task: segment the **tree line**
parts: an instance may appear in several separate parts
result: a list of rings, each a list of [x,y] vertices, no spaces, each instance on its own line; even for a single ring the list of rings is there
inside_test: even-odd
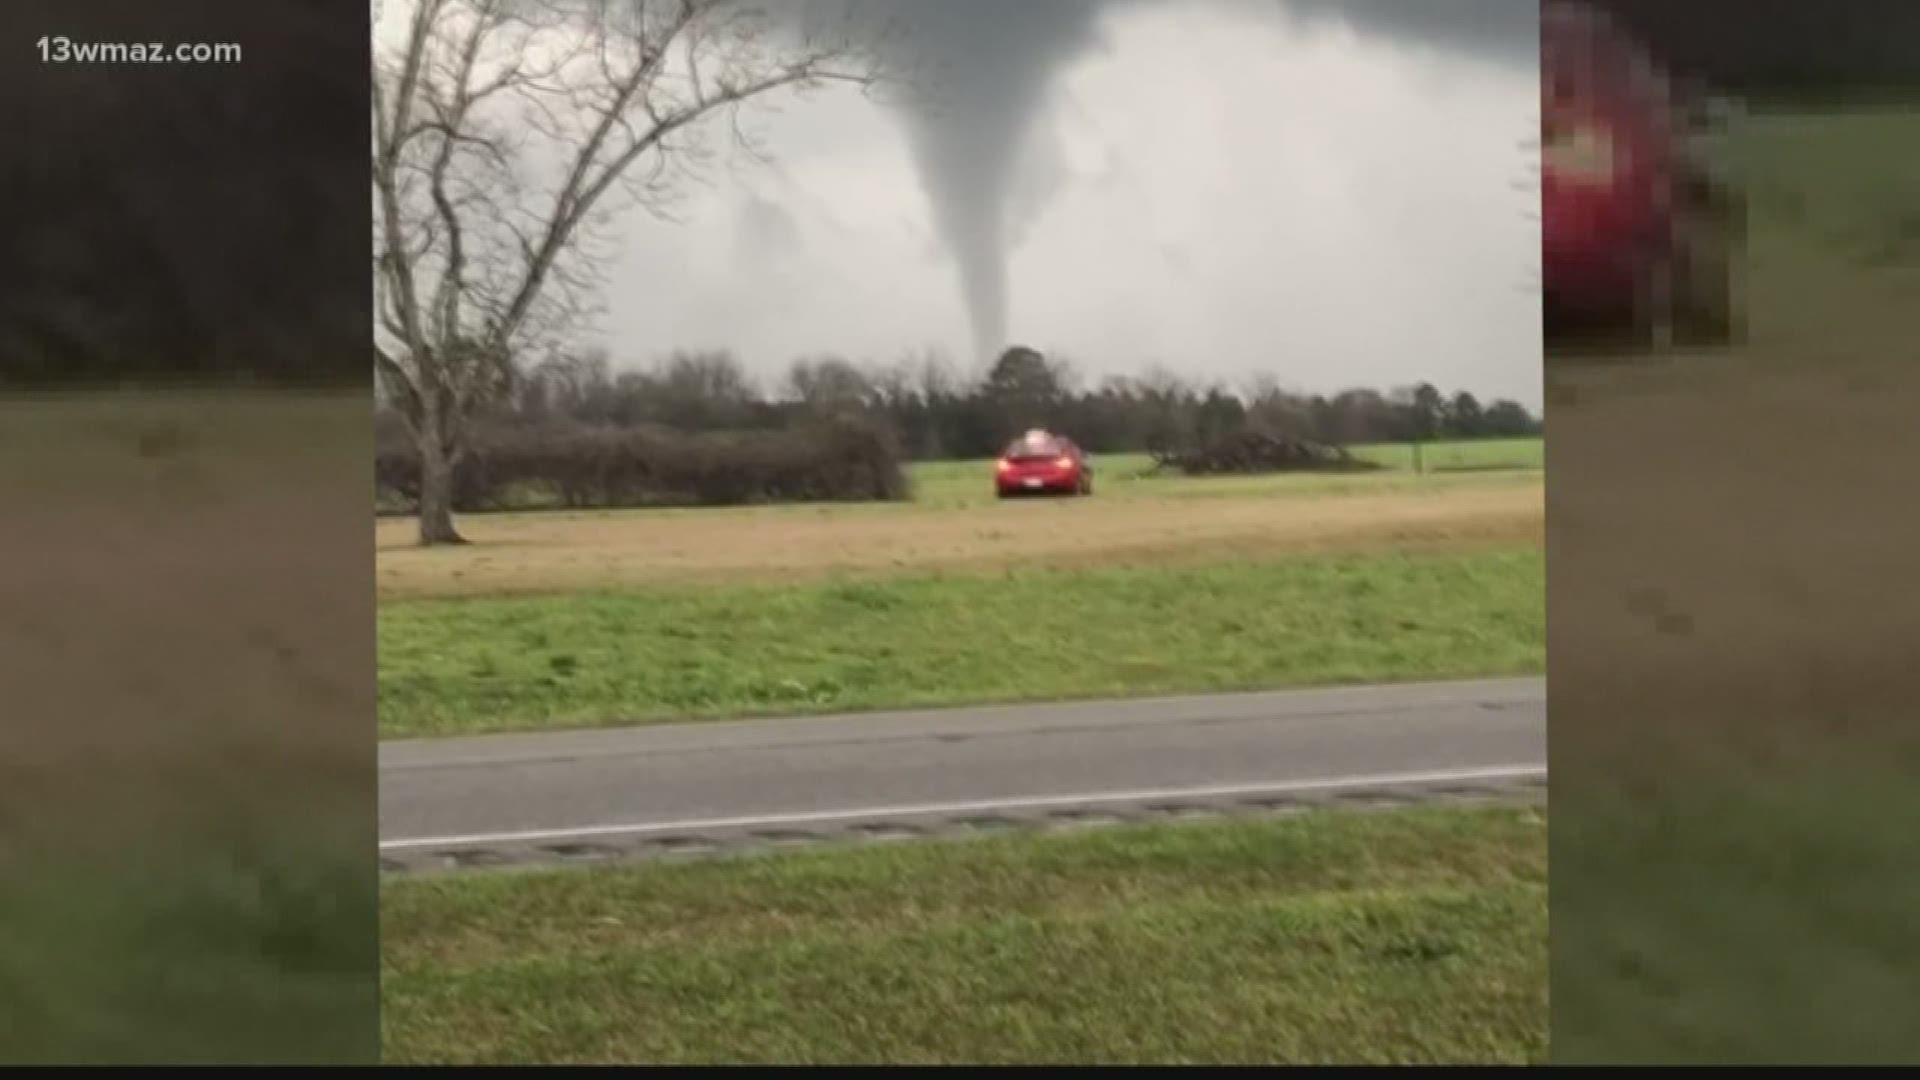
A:
[[[934,355],[887,364],[861,364],[834,356],[799,359],[769,386],[753,378],[733,355],[723,351],[677,353],[649,366],[616,369],[604,352],[558,354],[521,372],[484,417],[483,426],[499,430],[583,425],[702,432],[780,430],[811,423],[852,420],[884,426],[909,460],[992,457],[1017,433],[1035,426],[1061,431],[1092,452],[1134,452],[1203,445],[1248,429],[1333,445],[1424,440],[1526,437],[1539,434],[1542,422],[1518,402],[1502,399],[1484,403],[1469,390],[1446,392],[1428,383],[1385,389],[1354,388],[1332,393],[1301,393],[1264,378],[1239,387],[1199,383],[1162,370],[1084,385],[1070,365],[1023,346],[1006,350],[984,373],[968,379]]]

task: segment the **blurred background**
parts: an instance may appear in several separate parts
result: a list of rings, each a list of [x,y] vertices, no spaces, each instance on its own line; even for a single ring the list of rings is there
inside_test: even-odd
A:
[[[1544,8],[1543,102],[1563,96],[1561,143],[1549,122],[1543,207],[1548,300],[1586,301],[1600,320],[1549,322],[1547,391],[1552,473],[1547,504],[1552,795],[1553,1055],[1564,1062],[1888,1062],[1912,1059],[1913,971],[1920,949],[1909,913],[1919,888],[1907,822],[1917,810],[1911,701],[1920,646],[1920,603],[1907,562],[1920,534],[1910,490],[1920,392],[1911,309],[1920,287],[1913,218],[1920,191],[1920,9],[1897,3],[1660,5],[1626,0]],[[1594,120],[1615,122],[1638,143],[1609,159],[1600,140],[1570,130]]]

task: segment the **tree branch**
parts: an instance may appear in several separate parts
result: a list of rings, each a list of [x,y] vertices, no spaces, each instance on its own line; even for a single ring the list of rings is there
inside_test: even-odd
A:
[[[715,111],[728,113],[741,145],[754,149],[740,123],[741,104],[787,88],[803,90],[831,82],[870,84],[875,77],[850,63],[850,46],[773,42],[776,28],[733,0],[681,0],[666,4],[619,0],[417,0],[405,39],[393,57],[375,68],[373,184],[378,213],[377,330],[393,344],[379,348],[378,372],[438,439],[453,439],[469,414],[511,383],[514,355],[539,336],[577,325],[585,318],[596,271],[610,255],[602,235],[609,190],[618,182],[651,211],[669,201],[673,179],[702,164],[702,143],[686,132]],[[519,150],[541,137],[561,150],[552,174]],[[528,206],[517,166],[531,166],[545,206]]]

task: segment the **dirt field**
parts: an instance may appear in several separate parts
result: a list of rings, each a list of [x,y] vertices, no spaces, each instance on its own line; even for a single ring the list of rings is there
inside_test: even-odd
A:
[[[1555,750],[1667,737],[1675,725],[1723,724],[1755,731],[1778,724],[1814,736],[1855,723],[1912,715],[1910,700],[1880,696],[1920,670],[1920,604],[1916,603],[1915,553],[1920,551],[1920,503],[1915,500],[1914,445],[1920,436],[1920,373],[1836,360],[1832,367],[1771,368],[1716,361],[1630,373],[1568,373],[1552,380],[1555,480],[1548,497],[1549,587],[1554,613],[1548,653],[1556,681]],[[1712,703],[1712,712],[1690,710],[1688,702]]]
[[[1203,498],[1141,496],[943,508],[911,506],[512,514],[466,517],[460,524],[473,544],[462,549],[413,548],[413,521],[387,518],[376,525],[381,599],[534,593],[671,581],[792,579],[827,574],[873,574],[932,569],[993,569],[1011,565],[1092,566],[1125,562],[1337,550],[1444,548],[1541,543],[1544,526],[1543,483],[1537,473],[1486,479],[1436,481],[1423,490],[1396,486],[1350,494],[1312,493],[1280,498],[1272,491]]]
[[[374,607],[362,591],[371,576],[346,510],[365,504],[356,460],[368,452],[362,405],[352,397],[305,399],[211,393],[143,396],[116,394],[0,398],[0,485],[7,500],[4,570],[0,570],[0,710],[22,721],[7,732],[8,763],[20,769],[43,754],[53,768],[84,761],[84,778],[112,792],[128,777],[153,774],[158,758],[204,764],[236,785],[273,763],[300,772],[331,756],[348,775],[369,761],[363,733],[352,721],[374,705],[363,678],[375,655],[366,633]],[[242,746],[252,755],[245,771],[213,756]]]

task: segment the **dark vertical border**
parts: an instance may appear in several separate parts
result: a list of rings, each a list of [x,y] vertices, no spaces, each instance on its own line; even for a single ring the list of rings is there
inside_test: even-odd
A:
[[[1683,79],[1745,100],[1728,148],[1746,199],[1745,342],[1731,348],[1617,358],[1550,356],[1547,380],[1551,463],[1548,505],[1553,1057],[1561,1063],[1888,1063],[1920,1059],[1920,842],[1920,753],[1920,508],[1912,469],[1920,459],[1920,96],[1920,3],[1843,0],[1817,4],[1725,0],[1606,2]]]
[[[0,12],[0,99],[7,101],[9,144],[0,172],[0,697],[0,1062],[365,1063],[378,1057],[378,915],[372,559],[365,512],[371,441],[369,383],[368,6],[335,2],[23,0]],[[239,58],[199,63],[84,62],[78,48],[237,44]],[[70,38],[64,62],[41,38]]]

